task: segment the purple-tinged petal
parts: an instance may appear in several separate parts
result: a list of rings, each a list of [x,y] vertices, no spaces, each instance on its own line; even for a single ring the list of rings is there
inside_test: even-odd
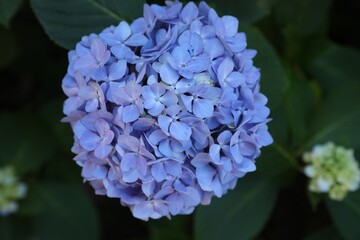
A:
[[[94,154],[97,158],[98,158],[102,159],[108,156],[112,150],[113,148],[112,146],[104,143],[99,144],[95,149]]]
[[[191,163],[194,167],[199,168],[205,167],[206,166],[211,162],[211,158],[210,158],[209,154],[205,153],[198,153],[191,161]]]
[[[138,151],[139,147],[139,140],[136,138],[132,136],[122,135],[120,135],[117,140],[117,144],[122,148],[126,150],[135,152]]]
[[[120,167],[122,171],[127,171],[131,170],[131,169],[136,167],[137,158],[137,154],[133,153],[126,153],[122,158],[120,163]]]

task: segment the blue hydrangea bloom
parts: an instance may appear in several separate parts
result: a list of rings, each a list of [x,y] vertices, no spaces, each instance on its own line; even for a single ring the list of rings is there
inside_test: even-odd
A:
[[[138,18],[130,25],[123,21],[117,26],[110,26],[100,33],[83,37],[74,50],[69,52],[69,68],[61,86],[68,97],[64,104],[65,121],[70,123],[74,132],[74,145],[72,150],[76,155],[74,159],[81,168],[84,180],[89,182],[97,194],[120,199],[122,205],[129,206],[135,217],[145,220],[180,214],[190,214],[198,204],[209,204],[213,195],[220,197],[235,186],[238,179],[256,169],[255,161],[259,156],[262,147],[273,143],[268,128],[270,110],[266,107],[267,99],[260,91],[260,71],[252,63],[257,51],[246,48],[246,35],[238,32],[239,21],[233,16],[220,16],[203,1],[198,6],[191,2],[183,6],[179,1],[166,1],[166,6],[144,4],[144,17]]]

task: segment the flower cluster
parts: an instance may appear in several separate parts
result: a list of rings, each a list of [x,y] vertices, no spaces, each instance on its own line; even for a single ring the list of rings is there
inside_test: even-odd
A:
[[[13,168],[8,166],[0,169],[0,216],[4,216],[8,215],[17,211],[18,205],[16,201],[20,199],[25,197],[27,189],[26,185],[24,183],[20,183],[16,177],[15,173]]]
[[[359,188],[360,180],[360,170],[357,162],[355,159],[353,150],[338,146],[331,142],[321,145],[316,145],[311,152],[305,153],[303,157],[304,161],[309,165],[305,165],[304,171],[305,175],[311,178],[309,185],[309,190],[315,192],[329,192],[330,199],[336,200],[340,200],[344,199],[349,191],[354,191]]]
[[[259,69],[253,66],[253,59],[257,51],[246,49],[246,35],[238,32],[238,20],[230,15],[221,17],[203,1],[197,7],[192,1],[184,6],[179,2],[166,1],[166,6],[144,4],[144,17],[138,18],[130,25],[124,21],[115,26],[110,26],[100,33],[83,37],[74,50],[69,52],[69,65],[67,74],[62,83],[63,90],[68,97],[64,104],[65,121],[70,122],[73,129],[75,142],[72,150],[76,155],[74,159],[82,168],[82,175],[93,187],[97,194],[120,199],[122,204],[130,207],[135,217],[144,219],[191,213],[198,204],[209,204],[213,195],[220,197],[236,185],[237,179],[255,170],[255,160],[260,154],[260,148],[273,143],[267,125],[270,110],[266,107],[267,99],[261,92],[259,84],[260,74]]]

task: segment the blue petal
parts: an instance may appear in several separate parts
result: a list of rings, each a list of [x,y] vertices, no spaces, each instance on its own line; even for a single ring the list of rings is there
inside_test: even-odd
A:
[[[232,16],[223,16],[222,19],[225,29],[225,36],[228,37],[233,37],[238,31],[239,22],[238,19]]]
[[[140,113],[137,107],[133,104],[130,105],[126,106],[125,106],[123,110],[122,120],[126,123],[132,122],[138,119],[140,115]]]
[[[203,54],[198,57],[194,58],[190,61],[186,67],[186,69],[194,73],[197,73],[202,72],[209,69],[211,62],[209,56],[208,56],[205,54]]]
[[[98,103],[98,99],[94,99],[96,98],[90,100],[86,103],[85,107],[85,111],[88,112],[92,112],[96,110],[97,110],[99,104]]]
[[[219,135],[217,139],[219,144],[225,144],[229,143],[232,136],[232,133],[230,131],[226,130],[227,131],[224,131]]]
[[[213,191],[212,187],[212,183],[213,179],[216,174],[216,170],[212,167],[208,165],[205,166],[200,168],[196,168],[196,171],[195,171],[200,187],[205,191]]]
[[[180,213],[183,210],[184,206],[184,202],[180,194],[174,193],[167,197],[166,200],[168,202],[169,210],[172,215],[176,215]]]
[[[175,47],[171,54],[174,59],[179,66],[183,64],[185,65],[191,58],[191,57],[187,50],[184,49],[178,46],[179,47]]]
[[[193,111],[192,107],[192,103],[194,99],[194,97],[192,96],[188,96],[183,94],[182,96],[181,94],[181,99],[186,108],[189,112],[192,112]]]
[[[160,182],[164,180],[166,178],[167,174],[164,167],[162,162],[154,164],[151,168],[151,173],[153,177],[154,177],[156,181]]]
[[[123,21],[121,21],[119,25],[114,29],[114,33],[117,38],[123,42],[131,35],[131,29],[127,22]]]
[[[232,60],[229,58],[225,58],[221,64],[220,64],[217,72],[217,76],[219,80],[223,80],[227,78],[228,75],[232,72],[234,68],[234,64]]]
[[[165,94],[160,97],[160,100],[164,105],[169,106],[176,105],[178,101],[177,97],[173,92],[169,91],[168,90]]]
[[[88,131],[83,134],[82,135],[80,139],[80,145],[85,149],[89,151],[91,151],[95,149],[98,145],[100,141],[100,137],[96,134],[89,131]]]
[[[148,138],[151,143],[155,145],[156,145],[161,141],[167,138],[167,136],[160,130],[154,130],[156,131],[152,132]]]
[[[135,168],[136,164],[136,161],[137,157],[136,153],[126,153],[122,158],[120,163],[120,167],[122,171],[129,171],[131,169]]]
[[[103,58],[107,49],[106,46],[101,39],[97,38],[96,38],[92,40],[90,48],[92,54],[95,58],[97,61],[101,61]]]
[[[121,78],[124,76],[127,69],[127,62],[124,60],[120,60],[117,62],[112,64],[109,69],[109,79],[110,81],[122,79]]]
[[[160,71],[160,74],[161,80],[171,85],[177,82],[179,78],[179,76],[178,72],[173,69],[168,63],[167,63],[163,65]]]
[[[211,38],[213,39],[205,40],[205,44],[204,42],[205,48],[204,46],[205,51],[209,56],[211,60],[212,60],[219,57],[223,55],[225,50],[221,42],[216,38]]]
[[[153,116],[157,116],[158,115],[163,111],[164,107],[164,106],[161,102],[157,101],[159,102],[155,102],[154,106],[150,109],[149,109],[148,113]]]
[[[185,5],[180,15],[185,24],[189,24],[198,16],[199,12],[198,8],[197,7],[193,2],[190,2],[186,5]]]
[[[166,140],[162,140],[159,145],[159,150],[163,155],[167,157],[171,157],[173,154],[173,150],[171,149],[170,142],[168,139],[164,139]]]
[[[227,82],[228,82],[230,86],[235,88],[239,86],[245,82],[245,80],[246,80],[244,75],[239,72],[234,72],[230,73],[227,77]]]
[[[117,144],[122,148],[129,151],[137,152],[139,148],[139,140],[136,138],[132,136],[124,135],[120,135],[117,140]]]
[[[145,45],[148,40],[142,33],[135,33],[127,39],[125,43],[130,46],[141,46]]]
[[[220,152],[221,148],[220,145],[216,144],[212,144],[209,149],[209,154],[211,158],[215,164],[219,164],[221,159],[220,158]]]
[[[96,147],[96,148],[94,152],[94,155],[98,158],[103,159],[109,155],[113,148],[112,146],[107,144],[102,143],[100,144]]]
[[[212,116],[213,114],[213,105],[211,101],[206,99],[201,99],[197,98],[199,99],[195,99],[193,105],[193,114],[200,118],[207,118]]]
[[[176,139],[182,142],[182,141],[186,141],[190,139],[191,133],[192,131],[190,126],[181,122],[174,122],[170,124],[170,134]]]
[[[201,168],[207,166],[211,160],[209,156],[209,154],[205,153],[199,153],[191,160],[191,164],[197,168]]]
[[[169,128],[170,124],[172,121],[173,120],[169,117],[162,115],[161,114],[158,118],[158,123],[160,128],[161,128],[164,133],[169,133]]]

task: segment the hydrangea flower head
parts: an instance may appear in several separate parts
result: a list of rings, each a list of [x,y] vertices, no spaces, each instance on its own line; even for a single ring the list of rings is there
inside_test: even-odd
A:
[[[23,183],[19,182],[16,176],[13,168],[9,166],[0,169],[0,216],[6,216],[17,211],[18,205],[16,201],[20,199],[25,197],[27,190],[27,186]]]
[[[336,200],[340,200],[344,199],[349,191],[354,191],[358,189],[360,184],[360,171],[358,163],[354,157],[354,153],[352,149],[345,149],[344,147],[338,146],[331,142],[329,142],[323,145],[316,145],[311,152],[306,153],[303,155],[303,159],[307,164],[304,169],[304,174],[311,179],[309,185],[309,190],[315,192],[328,192],[331,199]]]
[[[91,34],[83,38],[69,54],[69,67],[61,86],[68,97],[64,104],[65,121],[69,122],[73,128],[75,141],[72,150],[76,155],[74,159],[82,168],[82,175],[94,188],[97,194],[119,199],[123,205],[129,206],[136,218],[145,219],[182,214],[190,214],[198,204],[209,204],[213,195],[220,197],[236,186],[237,179],[256,169],[255,160],[260,154],[261,147],[271,144],[273,140],[268,131],[267,124],[270,111],[266,106],[268,100],[260,91],[260,71],[252,64],[256,50],[246,49],[246,35],[238,32],[238,20],[231,16],[220,16],[203,1],[197,6],[191,1],[184,6],[178,1],[166,1],[166,6],[144,4],[144,16],[129,24],[123,21],[116,26],[110,26],[98,34]]]

